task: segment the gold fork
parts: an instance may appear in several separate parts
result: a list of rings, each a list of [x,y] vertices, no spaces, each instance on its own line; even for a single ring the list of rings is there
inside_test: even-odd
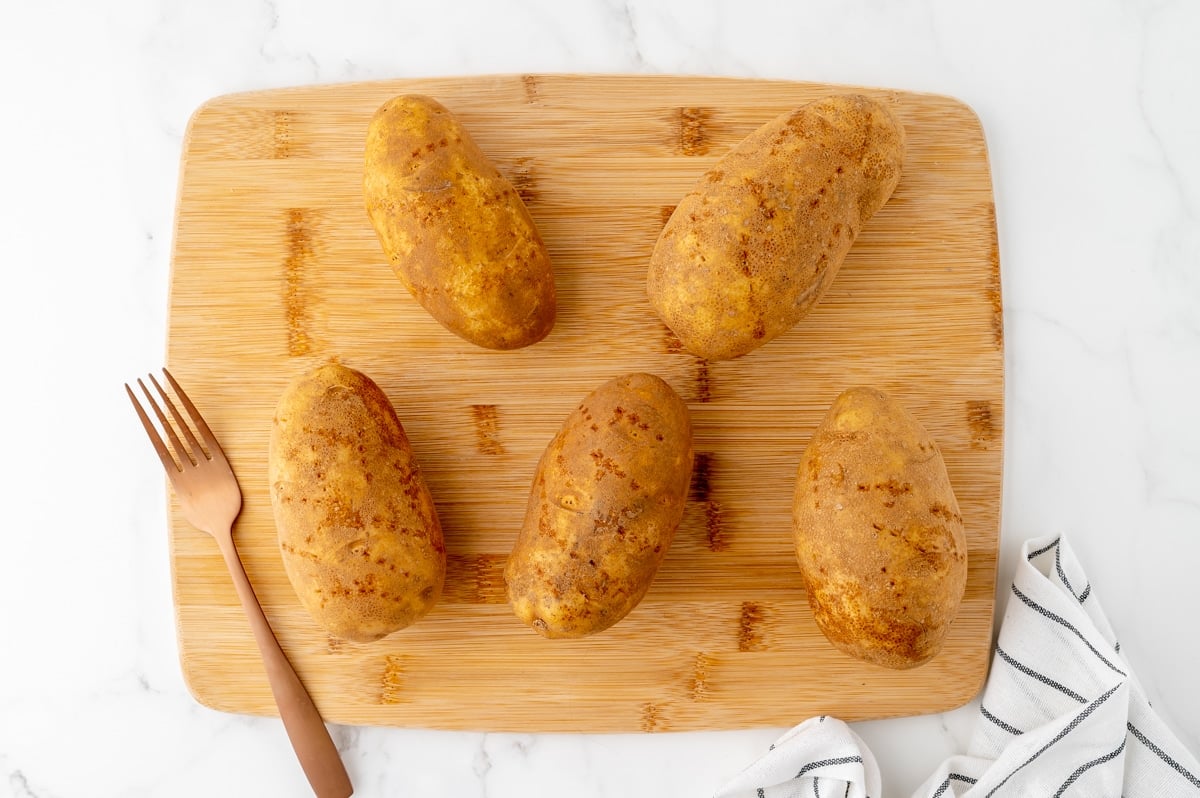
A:
[[[137,381],[169,439],[176,457],[171,454],[128,384],[125,388],[165,468],[188,522],[214,537],[226,563],[264,661],[267,676],[284,725],[305,774],[318,798],[347,798],[354,792],[344,765],[316,707],[280,647],[263,612],[242,565],[232,537],[232,525],[242,507],[242,495],[234,473],[210,428],[172,375],[164,368],[163,373],[203,442],[203,446],[153,375],[148,376],[188,444],[186,448],[142,380]]]

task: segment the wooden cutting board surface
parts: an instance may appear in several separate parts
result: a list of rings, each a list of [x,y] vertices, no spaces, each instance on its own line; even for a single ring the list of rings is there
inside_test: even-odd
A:
[[[844,87],[805,83],[678,77],[526,75],[388,81],[250,93],[217,98],[196,111],[184,144],[174,242],[168,363],[218,434],[241,482],[246,501],[234,533],[247,571],[283,647],[329,722],[451,729],[613,732],[788,726],[822,712],[850,720],[942,711],[960,705],[980,690],[989,662],[1002,476],[1003,364],[1000,275],[992,189],[984,136],[974,112],[953,98],[867,89],[893,105],[909,134],[903,177],[892,199],[864,228],[825,300],[792,331],[738,361],[706,363],[684,352],[653,313],[644,294],[646,262],[666,217],[701,174],[741,138],[779,113]],[[789,509],[798,459],[817,423],[840,390],[870,384],[898,396],[940,442],[965,520],[971,561],[965,599],[944,652],[920,669],[897,673],[859,662],[832,649],[814,624],[793,556]],[[419,623],[374,644],[331,639],[308,618],[286,578],[278,552],[266,480],[267,444],[274,404],[292,376],[334,357],[371,375],[391,397],[438,504],[449,557],[445,595]],[[567,414],[593,388],[616,374],[641,370],[660,374],[687,400],[693,417],[697,463],[686,517],[645,601],[617,626],[584,641],[548,641],[523,626],[506,605],[501,570],[520,525],[536,460]],[[446,332],[420,308],[390,271],[363,208],[361,176],[365,130],[372,112],[390,96],[407,92],[429,93],[449,107],[519,190],[547,242],[558,282],[558,324],[545,342],[514,353],[482,351]],[[276,713],[255,645],[213,540],[187,525],[172,498],[170,551],[183,672],[198,701],[227,712]]]

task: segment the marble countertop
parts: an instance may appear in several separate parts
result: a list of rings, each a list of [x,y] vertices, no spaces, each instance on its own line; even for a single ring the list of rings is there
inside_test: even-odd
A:
[[[951,94],[975,108],[987,132],[995,184],[1002,264],[1007,380],[1006,456],[999,586],[1006,591],[1020,542],[1029,536],[1068,533],[1153,704],[1192,752],[1200,751],[1200,638],[1194,633],[1200,550],[1200,207],[1200,5],[1185,1],[959,3],[922,0],[893,3],[656,2],[629,0],[321,4],[310,0],[202,3],[152,0],[99,4],[16,4],[0,13],[0,75],[7,114],[0,130],[0,237],[6,266],[0,320],[7,361],[3,393],[6,514],[0,558],[0,797],[306,795],[306,785],[278,721],[221,714],[196,705],[182,682],[174,637],[162,475],[138,429],[120,384],[162,364],[172,222],[181,138],[190,113],[209,97],[240,90],[385,78],[531,71],[698,74],[837,82]],[[333,732],[361,796],[706,796],[766,748],[782,730],[614,736],[526,735],[335,727]],[[948,755],[962,750],[980,713],[973,704],[943,715],[854,724],[879,758],[887,795],[907,795]]]

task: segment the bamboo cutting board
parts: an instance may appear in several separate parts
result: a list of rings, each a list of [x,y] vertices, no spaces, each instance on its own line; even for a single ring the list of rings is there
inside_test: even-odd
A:
[[[826,298],[792,331],[738,361],[707,363],[685,353],[653,313],[643,291],[648,254],[673,206],[728,147],[777,114],[840,88],[829,85],[706,78],[528,75],[394,81],[273,91],[220,97],[195,112],[184,145],[174,242],[168,362],[223,442],[246,496],[235,534],[247,571],[286,652],[328,721],[447,729],[615,732],[787,726],[822,712],[850,720],[942,711],[965,703],[981,688],[989,657],[997,555],[1002,458],[1003,352],[998,249],[984,132],[969,107],[946,97],[868,90],[893,104],[909,133],[903,177],[892,199],[864,228]],[[815,426],[841,389],[871,384],[899,396],[941,444],[966,523],[970,564],[965,600],[944,652],[922,668],[894,673],[841,655],[822,638],[807,607],[790,540],[790,507],[797,461]],[[286,580],[278,552],[266,481],[267,443],[274,405],[289,378],[334,356],[368,374],[389,394],[409,434],[444,523],[449,560],[445,595],[418,624],[371,645],[332,639],[312,624]],[[646,599],[623,622],[598,636],[578,641],[545,641],[518,622],[505,602],[501,568],[518,532],[536,459],[571,409],[604,379],[639,369],[659,374],[689,402],[698,452],[691,499],[677,537]],[[543,343],[509,354],[478,349],[443,330],[413,301],[390,271],[363,209],[361,173],[366,122],[383,100],[404,91],[432,94],[451,109],[519,190],[547,243],[558,281],[558,325]],[[186,679],[198,701],[223,711],[276,713],[258,654],[215,544],[185,522],[172,503],[171,552],[181,660]]]

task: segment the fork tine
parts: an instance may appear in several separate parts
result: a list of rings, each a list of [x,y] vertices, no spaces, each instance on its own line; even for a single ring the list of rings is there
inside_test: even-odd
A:
[[[209,459],[203,448],[169,397],[152,373],[150,378],[174,420],[188,442],[191,451],[194,456],[193,462]]]
[[[222,460],[228,461],[215,436],[201,415],[185,392],[165,367],[163,372],[178,397],[183,404],[214,459],[218,457]]]
[[[190,453],[183,446],[175,431],[140,377],[137,381],[150,404],[161,426],[167,434],[170,441],[172,450],[175,454],[182,469],[190,465],[196,465],[197,461],[193,459]]]
[[[127,382],[125,386],[129,397],[145,429],[169,476],[174,482],[176,474],[181,473],[181,467],[176,463]]]

